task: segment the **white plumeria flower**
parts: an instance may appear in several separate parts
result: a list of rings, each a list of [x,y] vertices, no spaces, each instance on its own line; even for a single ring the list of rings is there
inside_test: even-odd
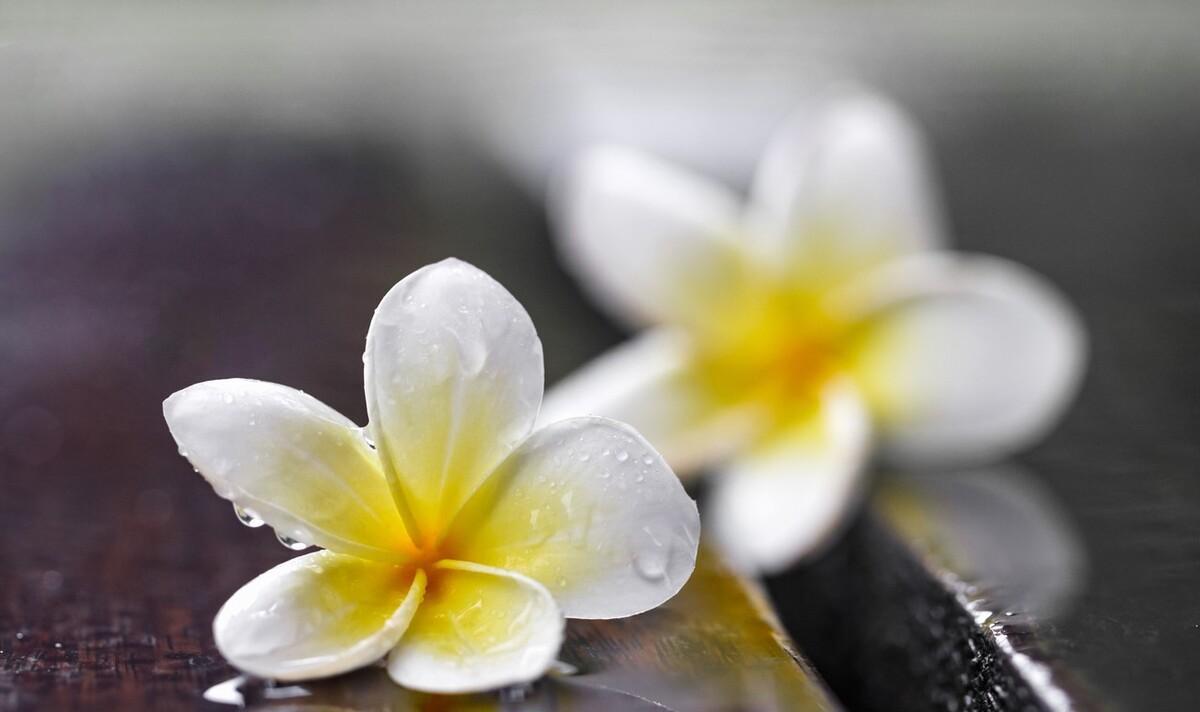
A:
[[[363,429],[302,391],[249,379],[203,382],[176,393],[164,402],[164,416],[181,450],[222,497],[273,527],[280,536],[326,549],[286,561],[237,590],[216,616],[213,630],[219,651],[235,666],[254,675],[286,680],[326,677],[369,664],[387,655],[387,671],[398,684],[428,692],[476,691],[536,679],[553,663],[563,637],[563,618],[625,617],[656,607],[677,593],[694,569],[699,530],[697,509],[663,459],[637,432],[619,422],[597,417],[569,419],[531,433],[543,392],[542,347],[529,316],[513,296],[485,273],[454,259],[416,270],[390,290],[374,314],[363,359],[370,425]]]
[[[878,97],[854,91],[821,103],[783,128],[769,146],[744,207],[729,191],[634,150],[604,145],[584,153],[551,197],[563,256],[586,288],[619,319],[651,328],[568,378],[549,392],[543,414],[551,419],[569,414],[600,413],[631,423],[660,449],[680,474],[716,464],[722,475],[714,485],[705,525],[737,564],[776,571],[830,541],[859,492],[873,441],[894,460],[927,466],[1001,457],[1032,441],[1054,422],[1072,395],[1082,370],[1084,334],[1072,310],[1044,280],[1019,265],[1001,259],[940,252],[943,242],[916,132],[896,109]]]

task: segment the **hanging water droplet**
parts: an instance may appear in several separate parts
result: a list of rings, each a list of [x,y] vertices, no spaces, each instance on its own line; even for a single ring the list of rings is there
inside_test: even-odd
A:
[[[276,539],[286,548],[295,551],[300,551],[309,548],[310,545],[301,541],[289,537],[276,531]]]
[[[188,453],[186,449],[182,447],[179,447],[178,451],[180,455],[184,457],[188,457]]]
[[[621,450],[616,453],[616,460],[623,463],[628,460],[629,456],[628,452],[624,450]]]
[[[246,510],[238,504],[234,502],[233,507],[235,514],[240,522],[247,527],[254,528],[260,527],[265,523],[260,519],[257,516]]]

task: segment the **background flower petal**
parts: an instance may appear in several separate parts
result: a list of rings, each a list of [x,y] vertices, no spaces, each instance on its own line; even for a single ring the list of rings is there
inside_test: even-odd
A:
[[[543,390],[542,346],[527,312],[508,291],[481,270],[453,258],[413,272],[388,292],[377,309],[369,331],[364,362],[370,429],[401,511],[411,528],[429,537],[441,529],[493,468],[529,433],[537,413]]]
[[[731,461],[715,480],[706,511],[706,529],[734,565],[747,570],[779,571],[806,556],[818,553],[824,545],[832,541],[861,492],[870,440],[869,416],[854,386],[846,379],[839,379],[826,386],[816,407],[745,454]]]
[[[568,266],[602,306],[634,326],[650,323],[674,323],[703,328],[712,312],[741,290],[746,277],[739,238],[740,205],[735,196],[719,186],[635,150],[611,145],[590,149],[574,162],[551,201],[560,250]]]
[[[464,509],[447,542],[464,558],[528,575],[548,587],[566,616],[576,618],[612,618],[632,615],[655,607],[672,597],[689,578],[695,565],[700,525],[696,506],[658,453],[632,428],[608,419],[589,417],[566,420],[537,431],[506,460]]]
[[[460,561],[441,561],[434,567],[426,596],[406,635],[389,655],[386,669],[394,681],[405,687],[426,692],[457,693],[486,690],[539,678],[555,660],[563,638],[564,620],[549,592],[537,582],[514,573]]]
[[[844,263],[853,268],[870,261],[941,244],[940,208],[926,173],[925,152],[918,131],[898,108],[882,97],[862,91],[841,89],[797,112],[770,141],[752,185],[749,219],[754,236],[768,260],[784,264],[809,263]]]
[[[213,624],[217,648],[235,667],[259,676],[284,680],[296,680],[325,677],[356,669],[383,657],[401,638],[420,604],[426,581],[423,571],[393,566],[325,551],[321,551],[292,559],[263,573],[238,590],[219,611]]]
[[[1029,444],[1055,423],[1074,394],[1082,373],[1086,347],[1084,330],[1073,310],[1049,283],[1025,267],[997,258],[932,253],[903,259],[866,276],[852,290],[856,302],[870,315],[858,348],[857,371],[877,411],[886,452],[900,462],[928,466],[997,459]]]
[[[348,554],[390,562],[400,558],[407,542],[403,523],[394,507],[377,458],[354,423],[311,396],[286,386],[245,379],[231,379],[200,383],[175,393],[164,402],[164,416],[179,448],[221,497],[230,500],[289,538]]]
[[[548,391],[538,419],[541,428],[567,418],[588,415],[600,415],[631,425],[663,455],[679,476],[686,477],[696,473],[698,469],[729,454],[745,441],[759,424],[756,414],[718,401],[689,368],[689,357],[686,339],[665,329],[651,329],[606,352],[566,377]]]

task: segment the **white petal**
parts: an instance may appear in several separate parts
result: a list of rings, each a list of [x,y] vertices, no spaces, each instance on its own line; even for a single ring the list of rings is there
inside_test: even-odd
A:
[[[734,565],[744,570],[779,571],[805,557],[819,553],[832,540],[861,494],[865,462],[870,442],[869,416],[855,388],[846,380],[837,380],[826,386],[816,410],[728,465],[715,483],[706,512],[706,529]]]
[[[598,301],[633,324],[668,323],[703,326],[712,307],[741,289],[741,249],[737,243],[740,216],[738,201],[724,189],[632,149],[605,146],[591,149],[575,161],[552,200],[560,248],[567,264]]]
[[[654,448],[628,426],[604,418],[590,417],[566,420],[536,432],[508,458],[468,504],[447,540],[464,558],[528,575],[551,590],[566,616],[574,618],[612,618],[632,615],[656,607],[672,597],[689,578],[695,565],[700,524],[695,504]]]
[[[998,459],[1033,442],[1055,423],[1074,394],[1082,373],[1086,348],[1084,331],[1072,309],[1047,282],[1022,266],[1001,259],[932,253],[904,259],[864,276],[859,284],[847,290],[859,310],[871,315],[860,350],[858,373],[877,411],[887,452],[899,461],[927,465]]]
[[[377,457],[352,422],[308,394],[284,386],[254,380],[233,379],[199,383],[174,394],[164,402],[164,417],[180,449],[217,492],[290,538],[336,551],[384,561],[398,561],[408,543],[403,524],[394,506]]]
[[[555,660],[563,639],[564,620],[549,592],[535,581],[518,574],[462,561],[441,561],[430,571],[430,583],[426,598],[403,639],[388,657],[388,673],[397,683],[411,689],[436,693],[460,693],[486,690],[538,679]]]
[[[680,476],[687,476],[735,451],[750,435],[759,424],[756,414],[745,408],[733,408],[718,402],[688,368],[690,356],[686,340],[664,329],[654,329],[645,332],[603,354],[566,377],[548,391],[538,420],[539,428],[574,416],[599,415],[630,424],[659,450]]]
[[[258,676],[283,680],[298,680],[331,676],[367,665],[385,655],[401,638],[418,607],[425,588],[425,574],[419,570],[397,567],[325,551],[320,551],[289,560],[265,572],[238,590],[220,610],[213,623],[217,647],[233,666]]]
[[[487,274],[464,262],[451,259],[417,270],[397,284],[383,299],[370,326],[364,363],[370,428],[402,514],[418,536],[433,536],[504,457],[531,431],[543,391],[542,347],[529,316],[513,296]]]
[[[917,130],[899,109],[881,97],[858,91],[841,91],[799,113],[771,140],[754,181],[749,219],[767,257],[777,262],[822,260],[854,264],[936,246],[942,241],[938,205],[926,173],[923,145]]]

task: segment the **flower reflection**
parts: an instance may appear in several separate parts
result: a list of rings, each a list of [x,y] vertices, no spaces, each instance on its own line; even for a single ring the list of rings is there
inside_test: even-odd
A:
[[[1011,463],[961,471],[929,474],[894,474],[887,479],[878,502],[908,540],[935,557],[935,564],[974,586],[992,608],[1035,620],[1050,620],[1064,612],[1081,587],[1086,573],[1086,558],[1082,543],[1064,512],[1047,487],[1023,467]]]
[[[407,690],[392,683],[383,668],[368,668],[338,678],[275,687],[253,678],[238,677],[218,684],[207,691],[204,696],[208,701],[255,710],[321,710],[325,711],[408,710],[415,712],[453,709],[462,712],[549,712],[553,711],[608,712],[617,709],[635,712],[670,709],[625,692],[580,684],[564,678],[551,676],[531,686],[507,689],[491,694],[480,693],[450,697]]]
[[[1029,444],[1053,424],[1073,394],[1082,367],[1084,335],[1071,308],[1044,279],[1006,260],[946,252],[917,134],[902,113],[879,97],[856,91],[837,93],[784,126],[763,157],[746,206],[724,188],[631,149],[609,146],[592,149],[575,162],[552,199],[564,259],[595,297],[630,325],[653,327],[561,382],[548,394],[544,418],[595,412],[631,422],[660,449],[681,476],[711,466],[719,470],[706,513],[710,532],[737,565],[776,571],[828,543],[857,496],[874,443],[891,461],[926,465],[994,460]]]

